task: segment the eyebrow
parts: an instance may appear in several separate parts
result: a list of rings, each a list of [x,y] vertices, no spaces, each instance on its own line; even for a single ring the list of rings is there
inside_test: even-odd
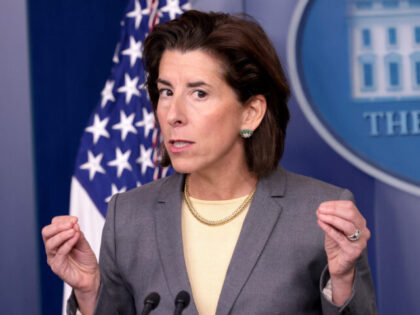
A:
[[[156,82],[159,83],[163,84],[164,85],[168,85],[166,86],[172,87],[172,84],[169,82],[165,80],[158,78]]]
[[[209,86],[209,84],[208,84],[203,81],[195,81],[197,82],[192,82],[187,84],[188,87],[192,87],[192,88],[196,87],[205,86]]]
[[[202,86],[206,86],[210,87],[211,86],[203,81],[194,81],[196,82],[191,82],[187,84],[188,87],[193,88]],[[158,78],[157,81],[157,83],[162,83],[160,84],[166,85],[170,87],[172,87],[172,84],[170,82],[163,79]]]

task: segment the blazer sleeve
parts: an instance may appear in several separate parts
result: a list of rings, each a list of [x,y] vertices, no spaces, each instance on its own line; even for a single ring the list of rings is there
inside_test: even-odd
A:
[[[100,267],[101,281],[100,289],[94,314],[128,314],[126,315],[136,314],[136,310],[134,300],[130,292],[127,284],[122,277],[119,271],[116,252],[118,251],[118,245],[116,241],[116,226],[117,206],[118,194],[113,196],[109,204],[105,224],[103,230],[101,244],[99,266]]]
[[[330,277],[327,265],[321,275],[320,286],[322,310],[324,315],[342,314],[361,315],[373,315],[378,314],[376,304],[373,282],[368,262],[367,250],[366,252],[365,250],[356,262],[355,269],[355,277],[352,290],[352,294],[348,300],[340,307],[327,300],[322,291]],[[341,193],[340,200],[350,200],[354,202],[354,198],[351,192],[347,190],[345,190]]]

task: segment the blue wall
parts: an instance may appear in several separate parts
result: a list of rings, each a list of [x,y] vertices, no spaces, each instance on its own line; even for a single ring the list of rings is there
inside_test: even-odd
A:
[[[37,237],[39,233],[35,221],[32,155],[30,100],[26,3],[22,0],[1,0],[0,5],[0,130],[0,199],[1,203],[0,238],[0,252],[2,253],[0,261],[0,302],[2,314],[28,314],[28,306],[31,314],[39,315],[39,287]]]

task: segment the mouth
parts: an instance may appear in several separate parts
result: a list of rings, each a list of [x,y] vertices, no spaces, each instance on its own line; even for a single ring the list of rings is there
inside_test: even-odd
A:
[[[195,142],[184,140],[170,140],[169,143],[169,150],[173,153],[179,153],[184,151],[191,147],[194,143]]]

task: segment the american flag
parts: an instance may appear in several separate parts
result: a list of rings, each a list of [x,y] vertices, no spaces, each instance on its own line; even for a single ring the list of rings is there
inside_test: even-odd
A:
[[[70,214],[79,217],[80,227],[98,258],[102,230],[108,202],[115,193],[123,192],[169,174],[170,170],[158,166],[158,154],[159,134],[145,85],[145,73],[142,60],[142,48],[144,40],[155,24],[165,22],[178,16],[191,7],[187,0],[131,0],[127,8],[122,23],[121,39],[117,46],[113,59],[114,65],[102,91],[100,99],[92,114],[82,137],[71,186]],[[64,296],[65,301],[71,291],[66,285]]]

